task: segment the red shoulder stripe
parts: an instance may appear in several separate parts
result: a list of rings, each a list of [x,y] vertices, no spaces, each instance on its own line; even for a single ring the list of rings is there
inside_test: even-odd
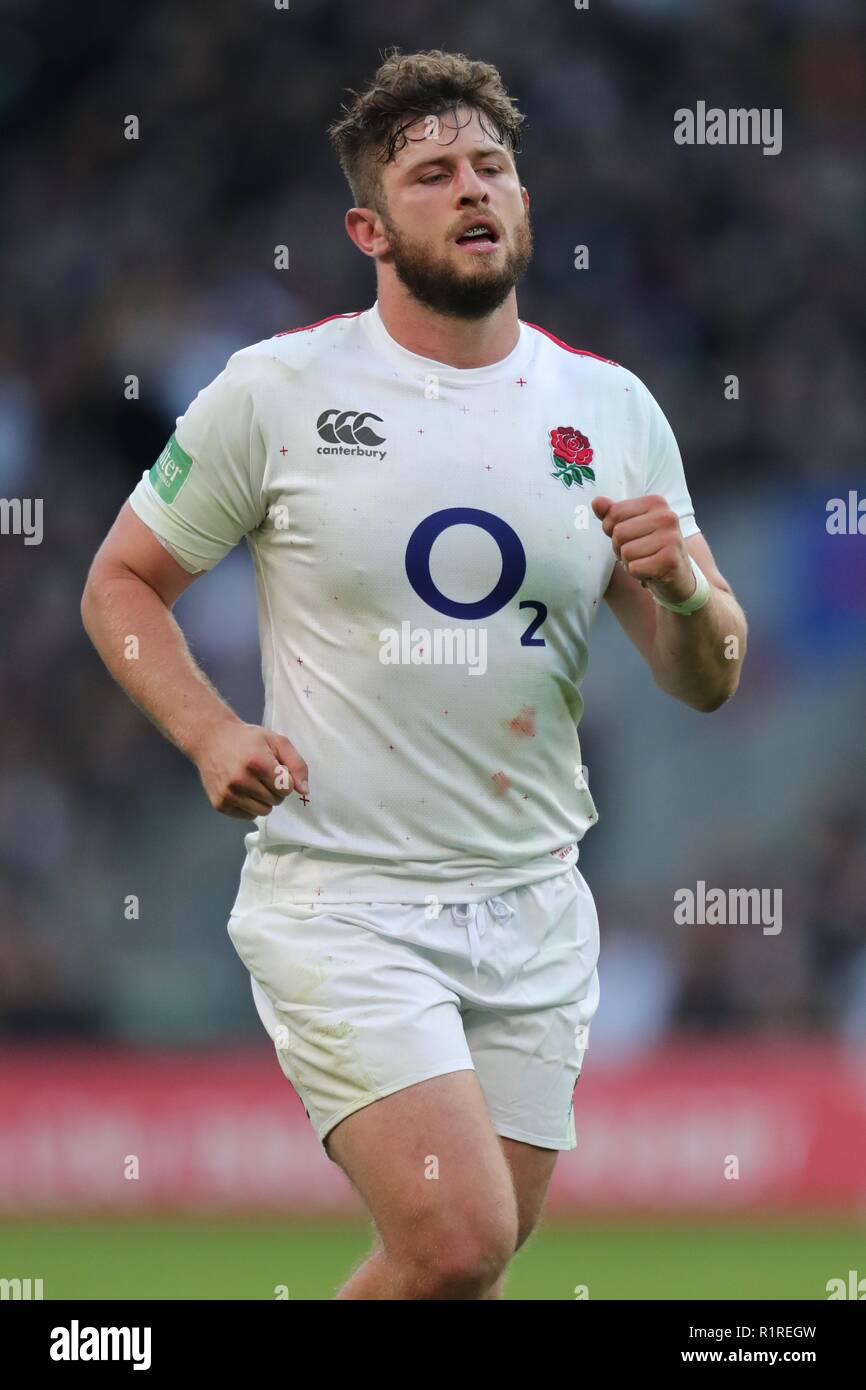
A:
[[[312,324],[300,326],[296,328],[288,330],[283,330],[273,336],[286,336],[286,335],[312,329],[325,323],[336,319],[354,317],[358,316],[364,311],[352,311],[347,313],[330,315]]]
[[[608,359],[586,350],[578,349],[567,344],[539,325],[527,322],[527,326],[534,328],[549,338],[566,351],[579,355],[588,356],[597,360],[613,365],[621,365],[612,359]]]

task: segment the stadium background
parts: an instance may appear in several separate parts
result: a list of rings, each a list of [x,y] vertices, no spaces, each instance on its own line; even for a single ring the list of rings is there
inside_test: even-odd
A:
[[[511,1297],[568,1299],[582,1282],[594,1297],[825,1297],[826,1280],[866,1266],[862,1225],[866,1208],[866,566],[864,537],[827,535],[826,502],[863,486],[863,172],[864,23],[853,1],[594,0],[584,13],[565,3],[295,0],[288,12],[262,0],[77,6],[6,4],[0,17],[0,116],[3,128],[3,320],[0,326],[0,493],[45,500],[43,544],[0,536],[0,738],[0,1277],[43,1277],[46,1296],[267,1297],[327,1297],[368,1240],[354,1193],[319,1151],[269,1049],[225,928],[242,856],[243,827],[209,811],[195,772],[114,686],[82,631],[78,603],[90,559],[118,509],[190,400],[239,345],[373,301],[373,274],[341,228],[350,199],[324,133],[349,88],[369,79],[386,47],[454,49],[495,63],[528,119],[519,169],[532,197],[537,255],[519,294],[520,315],[571,343],[620,360],[644,379],[675,426],[700,524],[750,618],[750,652],[737,698],[710,718],[663,697],[607,612],[596,625],[580,739],[601,821],[580,849],[602,922],[602,1001],[575,1101],[579,1148],[560,1160],[545,1228],[516,1260]],[[198,660],[243,717],[258,723],[262,704],[251,565],[242,545],[175,608]],[[783,108],[783,152],[773,158],[754,146],[682,147],[673,142],[673,110],[696,104]],[[673,892],[695,884],[783,890],[783,930],[673,923]],[[123,139],[126,115],[140,117],[140,139]],[[278,244],[290,247],[290,270],[273,269]],[[741,1157],[740,1179],[722,1177],[729,1154]],[[590,269],[573,268],[576,245],[589,246]],[[140,1179],[123,1177],[128,1154],[140,1156]],[[724,398],[727,374],[739,376],[739,400]],[[129,373],[140,378],[140,399],[124,398]],[[124,915],[128,894],[141,902],[137,921]]]

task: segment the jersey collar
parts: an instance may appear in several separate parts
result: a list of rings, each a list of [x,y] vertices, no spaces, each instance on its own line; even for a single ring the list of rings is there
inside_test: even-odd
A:
[[[389,334],[382,320],[377,301],[359,316],[362,329],[375,350],[395,365],[423,382],[427,376],[434,374],[443,382],[456,387],[476,385],[516,379],[526,372],[533,349],[533,334],[526,324],[519,320],[519,339],[513,350],[503,359],[483,367],[462,369],[421,356],[407,349]]]

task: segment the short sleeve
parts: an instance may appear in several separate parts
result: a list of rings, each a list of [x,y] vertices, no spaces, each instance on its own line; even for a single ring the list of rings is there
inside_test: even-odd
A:
[[[661,494],[679,519],[680,529],[684,538],[699,533],[700,529],[695,519],[694,508],[687,486],[684,469],[678,445],[672,429],[662,410],[649,391],[645,387],[648,411],[646,484],[644,495]]]
[[[185,569],[193,573],[213,568],[246,534],[256,529],[266,517],[263,488],[266,448],[254,394],[254,365],[244,351],[234,355],[220,374],[195,397],[184,415],[178,417],[175,431],[151,469],[145,472],[128,499],[133,510]]]

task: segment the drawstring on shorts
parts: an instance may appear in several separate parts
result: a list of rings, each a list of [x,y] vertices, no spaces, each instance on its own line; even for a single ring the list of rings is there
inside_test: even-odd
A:
[[[487,913],[497,920],[505,920],[514,914],[515,909],[498,896],[476,903],[460,903],[451,905],[452,915],[457,925],[467,927],[470,947],[470,956],[473,967],[477,975],[481,957],[481,940],[488,927]]]

